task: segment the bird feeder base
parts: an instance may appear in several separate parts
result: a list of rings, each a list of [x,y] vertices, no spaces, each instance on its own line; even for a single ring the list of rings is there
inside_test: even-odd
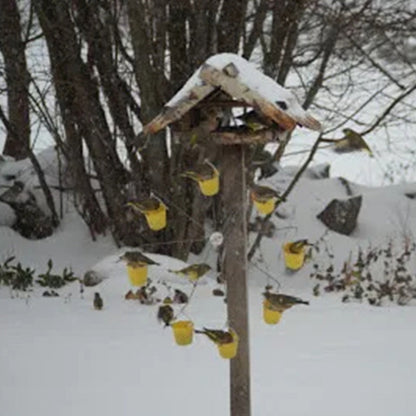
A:
[[[127,269],[130,282],[132,286],[142,286],[146,285],[147,281],[148,272],[148,268],[147,264],[142,266],[136,267],[131,266],[127,266]]]
[[[198,180],[198,183],[202,194],[206,196],[212,196],[216,195],[219,191],[219,176],[217,172],[214,177],[210,179],[204,180]]]
[[[233,342],[224,344],[217,344],[219,353],[222,358],[227,359],[231,359],[235,357],[237,353],[238,349],[238,344],[239,340],[237,334],[233,333]]]
[[[274,310],[270,307],[270,303],[268,300],[264,300],[263,305],[263,318],[265,323],[272,325],[279,323],[280,320],[282,316],[282,312],[281,312]]]
[[[147,223],[150,229],[154,231],[158,231],[166,227],[167,222],[166,207],[165,205],[161,203],[159,207],[155,210],[150,210],[145,212],[144,214],[146,218]]]
[[[267,215],[273,212],[275,208],[276,200],[273,198],[263,202],[253,199],[254,204],[257,210],[262,214]]]
[[[181,346],[185,346],[191,344],[193,340],[194,325],[192,321],[178,321],[171,324],[171,325],[176,343]]]
[[[305,252],[303,247],[300,252],[301,253],[292,253],[289,249],[290,243],[286,243],[285,245],[284,243],[283,249],[285,264],[288,269],[295,270],[299,270],[303,266],[305,258]]]

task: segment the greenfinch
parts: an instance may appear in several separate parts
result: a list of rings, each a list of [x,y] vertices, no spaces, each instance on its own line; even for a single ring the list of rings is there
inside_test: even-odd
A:
[[[103,306],[103,300],[98,292],[97,291],[94,295],[94,298],[93,303],[94,309],[98,310],[102,310]]]
[[[128,251],[123,254],[119,259],[124,261],[130,266],[135,267],[147,265],[159,265],[161,264],[154,261],[140,252],[141,251],[135,250],[137,251]]]
[[[170,324],[174,318],[174,311],[172,307],[168,304],[164,304],[159,307],[157,315],[157,318],[159,322],[163,322],[165,325],[165,327],[170,325]]]
[[[207,273],[211,268],[208,264],[204,263],[199,263],[201,264],[193,264],[189,266],[179,270],[167,270],[170,272],[186,277],[190,280],[194,282],[195,282],[201,277]]]
[[[287,248],[290,252],[294,254],[298,254],[301,253],[305,246],[309,244],[307,239],[301,239],[303,240],[299,240],[289,243],[288,242]]]
[[[309,302],[293,296],[271,292],[266,290],[263,295],[269,304],[269,308],[277,311],[282,312],[291,307],[298,304],[302,304],[309,305]]]
[[[213,329],[203,328],[203,330],[195,330],[194,332],[198,334],[202,334],[206,335],[209,339],[215,343],[215,344],[220,345],[232,343],[234,341],[234,337],[232,332],[230,331],[219,330]]]

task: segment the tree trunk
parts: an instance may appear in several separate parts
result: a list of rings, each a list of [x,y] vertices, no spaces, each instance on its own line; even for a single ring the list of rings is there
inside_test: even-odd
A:
[[[8,120],[16,135],[8,133],[5,142],[3,153],[19,160],[27,157],[30,144],[29,96],[28,94],[29,78],[25,54],[25,45],[21,37],[21,28],[19,11],[15,0],[0,0],[0,50],[3,55],[4,59],[7,88]]]
[[[223,232],[225,239],[225,253],[222,271],[227,285],[227,302],[229,326],[239,335],[239,343],[237,356],[230,361],[230,370],[231,416],[250,416],[250,371],[249,348],[248,310],[246,245],[247,241],[246,206],[247,193],[246,188],[246,168],[244,158],[245,148],[241,145],[223,146],[222,164],[223,168],[222,180],[223,200],[225,217]]]

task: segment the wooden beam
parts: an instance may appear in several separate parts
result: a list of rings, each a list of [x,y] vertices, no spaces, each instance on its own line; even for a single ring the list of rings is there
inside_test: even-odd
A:
[[[227,303],[229,326],[239,335],[239,345],[236,357],[230,360],[230,394],[231,416],[250,416],[251,411],[250,398],[250,377],[248,307],[246,246],[247,242],[246,205],[247,199],[245,163],[245,149],[243,145],[223,146],[222,171],[222,183],[225,220],[223,232],[225,239],[224,247],[225,251],[222,272],[225,278],[227,290]]]

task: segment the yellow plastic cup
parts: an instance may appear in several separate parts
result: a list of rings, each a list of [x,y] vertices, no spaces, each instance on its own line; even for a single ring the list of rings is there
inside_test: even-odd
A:
[[[303,266],[305,258],[305,252],[304,248],[298,253],[293,253],[289,251],[290,242],[285,244],[284,244],[283,248],[285,264],[287,268],[293,270],[297,270],[301,268]]]
[[[183,346],[191,344],[193,340],[194,326],[192,321],[178,321],[171,324],[171,325],[176,343],[179,345]]]
[[[219,353],[222,358],[227,359],[231,359],[235,357],[237,353],[238,349],[238,345],[239,339],[237,335],[238,334],[233,333],[233,342],[224,344],[217,344]]]
[[[280,320],[283,313],[272,309],[270,306],[270,303],[266,298],[263,302],[263,318],[265,323],[272,325],[279,323]]]
[[[219,191],[219,176],[217,172],[216,172],[213,178],[205,180],[198,180],[198,183],[201,191],[203,195],[208,196],[212,196],[216,195]]]
[[[259,201],[255,199],[253,199],[254,204],[257,210],[262,214],[267,215],[271,213],[272,213],[275,208],[276,200],[273,198],[270,199],[264,202]]]
[[[145,216],[148,224],[149,228],[155,231],[158,231],[166,227],[167,219],[166,211],[166,207],[165,205],[161,203],[159,207],[155,210],[150,210],[144,213]]]
[[[132,286],[143,286],[147,283],[148,267],[146,263],[145,265],[137,267],[129,266],[128,264],[127,268],[129,279]]]

